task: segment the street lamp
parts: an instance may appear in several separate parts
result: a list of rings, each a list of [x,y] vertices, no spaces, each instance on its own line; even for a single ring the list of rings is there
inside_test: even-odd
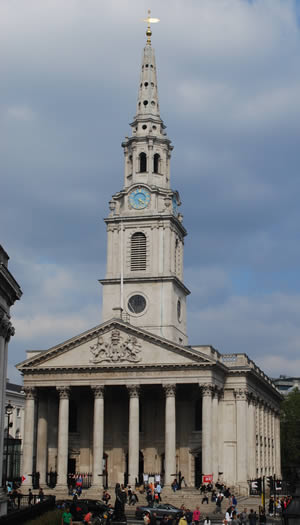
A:
[[[9,401],[5,408],[5,412],[7,416],[7,430],[6,449],[6,459],[5,478],[5,491],[7,488],[8,468],[8,463],[9,443],[9,429],[11,424],[10,423],[10,418],[13,412],[13,407]]]

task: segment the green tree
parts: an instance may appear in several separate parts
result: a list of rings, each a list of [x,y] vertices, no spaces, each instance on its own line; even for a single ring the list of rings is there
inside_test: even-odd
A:
[[[288,477],[300,467],[300,392],[298,388],[296,388],[287,395],[281,405],[281,452],[282,470],[284,477]]]

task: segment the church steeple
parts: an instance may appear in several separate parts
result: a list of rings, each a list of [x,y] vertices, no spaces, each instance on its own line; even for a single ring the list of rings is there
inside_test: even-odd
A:
[[[173,148],[169,139],[165,131],[166,127],[163,122],[160,115],[157,80],[155,53],[151,43],[151,31],[150,24],[159,20],[151,17],[149,11],[147,20],[148,26],[146,33],[147,37],[147,41],[143,51],[136,112],[133,122],[131,123],[132,133],[130,138],[126,137],[126,140],[121,144],[124,148],[125,160],[125,174],[124,187],[137,183],[142,183],[166,189],[170,189],[170,162],[171,152]]]
[[[154,50],[152,47],[149,37],[143,52],[141,71],[136,114],[135,120],[142,119],[155,119],[161,123],[159,108],[157,81],[155,54]]]
[[[160,116],[155,55],[151,42],[151,34],[150,22],[157,21],[148,15],[147,41],[143,51],[136,115],[131,125],[132,133],[122,144],[124,151],[124,184],[122,189],[113,195],[110,205],[110,213],[106,220],[108,237],[107,250],[107,267],[106,278],[100,281],[103,285],[103,321],[110,319],[118,312],[133,324],[181,344],[187,344],[186,325],[186,297],[190,291],[183,285],[183,250],[186,231],[182,223],[183,216],[177,211],[181,203],[178,192],[170,188],[170,160],[173,147],[165,131],[165,126]]]

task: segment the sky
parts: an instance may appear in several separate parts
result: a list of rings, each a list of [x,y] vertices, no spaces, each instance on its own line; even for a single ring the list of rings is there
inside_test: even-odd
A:
[[[282,374],[300,376],[300,246],[298,233],[300,221],[299,193],[300,121],[300,0],[42,0],[0,0],[0,155],[1,173],[0,196],[0,242],[10,256],[9,268],[22,288],[23,297],[10,309],[16,332],[9,345],[8,377],[19,384],[22,379],[14,365],[26,359],[26,349],[46,349],[101,322],[101,286],[98,281],[106,272],[106,232],[103,220],[109,213],[108,201],[123,186],[123,153],[120,142],[130,133],[129,123],[135,114],[142,52],[145,42],[145,26],[142,22],[149,8],[162,21],[153,27],[152,41],[156,56],[161,114],[174,147],[171,166],[171,186],[180,193],[186,230],[184,283],[192,292],[188,299],[188,324],[189,344],[211,344],[222,353],[244,352],[273,378]]]

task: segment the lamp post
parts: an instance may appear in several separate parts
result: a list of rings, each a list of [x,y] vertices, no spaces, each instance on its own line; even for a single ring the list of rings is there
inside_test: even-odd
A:
[[[6,448],[6,458],[5,477],[5,491],[7,488],[8,468],[9,439],[9,438],[10,418],[13,412],[13,407],[9,401],[5,408],[5,412],[7,416],[7,429]]]

